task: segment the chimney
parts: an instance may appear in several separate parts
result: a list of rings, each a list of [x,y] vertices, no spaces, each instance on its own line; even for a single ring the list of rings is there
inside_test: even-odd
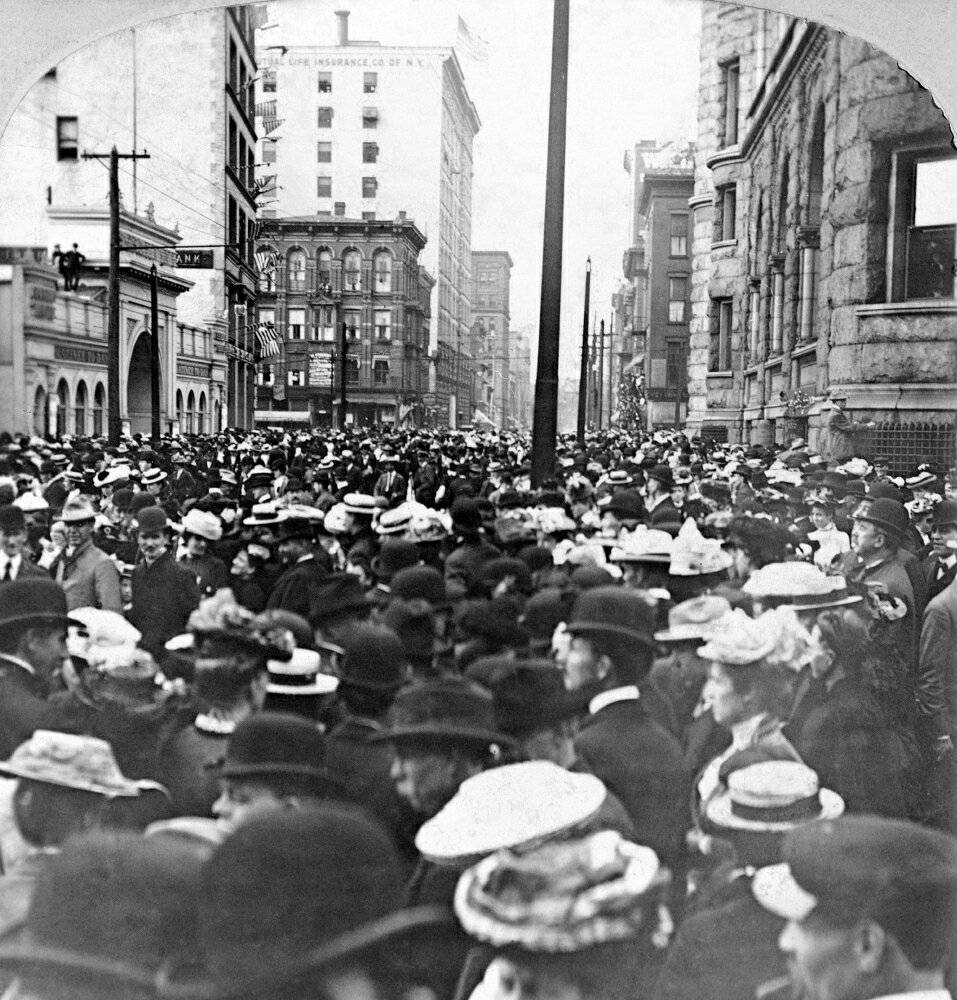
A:
[[[346,10],[338,10],[334,12],[337,19],[337,43],[340,47],[349,45],[348,30],[348,20],[350,12]]]
[[[398,211],[398,221],[402,222],[406,221],[406,211]]]

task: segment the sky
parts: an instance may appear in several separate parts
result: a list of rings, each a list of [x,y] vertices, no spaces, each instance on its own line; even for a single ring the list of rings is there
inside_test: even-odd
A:
[[[698,0],[571,0],[567,121],[560,370],[564,376],[576,373],[583,316],[585,262],[592,257],[591,312],[608,319],[611,297],[621,281],[622,256],[628,245],[629,176],[623,168],[624,151],[641,139],[695,138],[701,6]],[[337,8],[350,10],[350,37],[401,45],[449,45],[455,41],[459,15],[474,36],[486,42],[487,58],[477,59],[457,47],[468,89],[483,124],[474,144],[472,249],[507,250],[512,258],[511,328],[532,327],[534,357],[539,317],[553,6],[550,0],[279,0],[283,23],[295,9],[301,44],[332,42]]]

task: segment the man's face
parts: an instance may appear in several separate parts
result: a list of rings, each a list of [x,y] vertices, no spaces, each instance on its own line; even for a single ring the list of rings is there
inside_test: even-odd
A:
[[[888,476],[889,472],[889,466],[884,463],[876,463],[875,461],[874,468],[875,476],[878,478],[882,478]]]
[[[156,532],[138,532],[137,538],[139,548],[145,559],[150,560],[158,558],[163,552],[167,545],[167,540],[166,533],[162,531]]]
[[[812,915],[800,922],[790,921],[779,936],[779,947],[784,955],[795,993],[804,1000],[855,1000],[860,996],[859,977],[853,950],[853,930],[831,926]]]
[[[93,532],[94,520],[87,520],[75,522],[65,522],[65,532],[67,545],[72,548],[78,547],[87,541],[91,536]]]
[[[243,823],[281,808],[286,804],[286,800],[280,797],[264,782],[249,781],[237,779],[220,779],[220,795],[213,804],[212,810],[218,824],[226,833],[230,833]]]
[[[49,680],[62,665],[68,654],[66,643],[66,627],[58,625],[45,625],[31,628],[26,638],[27,642],[26,658],[41,679]]]
[[[162,481],[157,483],[152,483],[148,484],[146,488],[148,493],[153,496],[159,496],[161,492],[162,488]]]
[[[7,532],[0,529],[0,549],[8,559],[12,559],[21,554],[27,541],[27,533],[25,529],[12,532]]]
[[[186,544],[188,556],[195,558],[203,558],[207,554],[208,548],[208,543],[207,539],[198,535],[192,534],[187,537]]]
[[[565,685],[568,690],[578,690],[594,683],[601,679],[600,662],[600,657],[592,641],[582,636],[574,635],[571,640],[567,656],[563,665]]]
[[[427,817],[435,816],[455,793],[460,782],[454,760],[448,755],[439,751],[416,747],[395,746],[395,754],[391,769],[391,777],[399,795],[406,800],[414,811]]]
[[[950,525],[941,525],[935,526],[932,530],[932,542],[935,554],[941,558],[946,558],[954,554],[957,549],[957,524]]]
[[[854,552],[865,558],[881,550],[883,541],[883,535],[873,523],[861,520],[855,520],[852,531],[851,546]]]
[[[305,546],[301,539],[286,539],[279,542],[277,549],[280,560],[285,564],[293,564],[304,554]]]

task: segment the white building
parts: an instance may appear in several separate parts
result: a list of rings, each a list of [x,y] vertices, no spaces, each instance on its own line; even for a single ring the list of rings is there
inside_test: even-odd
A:
[[[437,278],[432,299],[431,351],[441,342],[466,350],[470,322],[472,147],[481,122],[468,94],[459,61],[451,47],[411,47],[348,39],[348,11],[338,11],[328,24],[328,38],[303,40],[287,6],[274,3],[269,6],[269,20],[278,27],[257,33],[257,58],[261,74],[256,86],[260,141],[258,177],[263,187],[263,217],[331,217],[393,219],[404,213],[428,238],[419,262]]]

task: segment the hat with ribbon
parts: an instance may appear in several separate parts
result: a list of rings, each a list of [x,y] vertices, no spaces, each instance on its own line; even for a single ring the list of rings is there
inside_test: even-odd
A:
[[[838,575],[825,575],[814,565],[799,561],[769,563],[754,571],[742,588],[744,592],[751,595],[756,605],[764,609],[782,606],[792,607],[796,611],[806,611],[847,606],[858,603],[862,600],[861,596],[848,591],[845,577]]]
[[[66,525],[73,523],[91,522],[95,520],[97,512],[89,498],[82,496],[65,500],[60,518]]]
[[[642,526],[630,533],[624,534],[619,538],[618,545],[611,550],[609,561],[621,563],[649,563],[667,565],[671,562],[671,557],[674,545],[674,538],[666,531]]]
[[[307,696],[331,694],[339,687],[339,678],[322,671],[322,657],[318,651],[297,647],[292,652],[291,658],[287,661],[271,659],[267,661],[268,682],[267,693],[271,695],[294,696]]]
[[[668,629],[655,632],[654,638],[658,642],[670,643],[679,642],[703,642],[715,622],[731,611],[731,604],[725,597],[706,594],[681,602],[670,609],[668,613]]]
[[[802,626],[791,608],[783,607],[766,611],[757,618],[750,618],[741,608],[736,608],[714,623],[705,643],[696,652],[701,659],[717,661],[731,667],[763,662],[772,667],[781,666],[796,672],[808,663],[818,650],[810,633]]]
[[[141,478],[141,483],[145,486],[157,485],[167,479],[167,473],[157,468],[150,468],[143,472]]]

